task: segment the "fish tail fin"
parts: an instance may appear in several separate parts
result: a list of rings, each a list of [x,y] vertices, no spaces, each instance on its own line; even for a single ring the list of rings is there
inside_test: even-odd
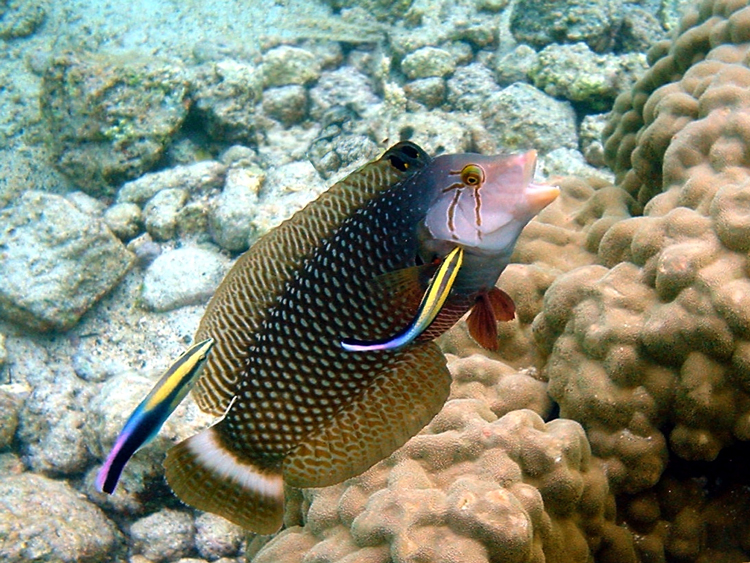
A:
[[[167,481],[174,492],[183,502],[199,509],[217,514],[234,523],[260,534],[271,534],[279,530],[282,524],[284,505],[284,486],[281,470],[263,468],[224,447],[215,425],[173,447],[168,451],[164,464]]]

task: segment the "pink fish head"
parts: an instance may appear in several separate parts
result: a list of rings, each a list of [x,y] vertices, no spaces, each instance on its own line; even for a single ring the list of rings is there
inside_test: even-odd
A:
[[[532,183],[536,162],[536,151],[531,150],[521,154],[490,156],[475,154],[459,154],[438,156],[433,163],[431,180],[437,183],[436,197],[429,209],[425,221],[425,225],[434,239],[448,243],[459,244],[480,254],[510,254],[524,226],[540,211],[559,195],[559,187]]]

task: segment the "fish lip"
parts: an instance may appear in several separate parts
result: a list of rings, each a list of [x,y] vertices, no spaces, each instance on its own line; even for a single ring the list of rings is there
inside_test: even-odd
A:
[[[560,193],[560,189],[558,186],[545,184],[536,184],[530,182],[525,189],[525,194],[528,205],[533,214],[537,214],[558,197]]]
[[[536,169],[537,161],[537,151],[532,149],[520,156],[524,159],[523,180],[527,187],[524,191],[530,209],[535,215],[542,210],[559,196],[560,190],[558,186],[548,184],[534,183],[533,180]]]

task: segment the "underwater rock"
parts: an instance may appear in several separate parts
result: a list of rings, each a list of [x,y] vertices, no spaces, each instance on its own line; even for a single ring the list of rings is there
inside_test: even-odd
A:
[[[250,226],[248,244],[254,243],[256,239],[280,223],[293,213],[301,209],[326,189],[326,185],[310,162],[306,161],[295,161],[268,169],[260,190],[260,197],[258,203],[253,209],[251,217],[237,218]]]
[[[600,168],[605,166],[604,149],[602,141],[602,133],[609,117],[608,113],[603,114],[598,114],[586,115],[581,121],[579,128],[579,133],[581,150],[587,162],[593,166]]]
[[[238,167],[227,170],[226,179],[223,191],[214,199],[209,211],[209,222],[211,235],[215,243],[224,249],[236,252],[247,250],[253,229],[252,225],[247,219],[255,213],[258,203],[259,192],[266,176],[257,169]]]
[[[427,47],[436,47],[443,44],[449,40],[449,28],[438,18],[431,20],[432,25],[426,26],[420,26],[413,28],[395,27],[389,35],[391,52],[395,59],[399,60],[420,49]],[[429,5],[422,5],[423,10],[429,9]]]
[[[136,257],[136,263],[138,267],[145,268],[151,263],[160,255],[162,250],[160,244],[155,242],[148,233],[143,233],[129,242],[127,247]]]
[[[123,555],[121,547],[122,538],[116,527],[98,508],[82,498],[80,494],[65,483],[34,474],[8,475],[0,473],[0,523],[0,558],[7,563],[27,563],[31,561],[69,563],[95,563]]]
[[[7,360],[6,337],[1,331],[0,334],[0,370],[5,366]]]
[[[210,513],[202,513],[195,520],[195,545],[200,555],[209,561],[213,561],[221,557],[230,557],[237,554],[247,533],[244,529],[220,517]]]
[[[451,113],[437,109],[432,111],[396,112],[385,110],[379,115],[380,119],[372,119],[370,123],[373,129],[372,137],[376,139],[405,139],[413,141],[423,147],[428,154],[457,153],[471,152],[478,129],[482,128],[478,119],[459,114]]]
[[[376,158],[382,149],[368,136],[363,134],[353,134],[341,133],[341,128],[337,126],[332,126],[323,130],[320,136],[311,143],[306,155],[317,171],[323,178],[327,179],[356,163]],[[435,79],[441,82],[441,79]]]
[[[614,50],[619,53],[644,53],[658,42],[668,38],[666,29],[656,16],[641,6],[626,3],[623,7],[623,16],[622,25],[615,40]],[[662,9],[669,3],[664,2],[662,5]]]
[[[192,517],[186,512],[168,509],[163,509],[155,513],[140,519],[133,523],[130,528],[130,535],[133,543],[132,548],[134,553],[143,555],[150,561],[157,563],[175,560],[188,555],[193,545],[195,530]]]
[[[146,174],[136,180],[126,183],[118,192],[117,205],[136,204],[143,207],[142,220],[136,223],[128,223],[128,233],[140,232],[142,222],[147,232],[156,240],[162,241],[173,240],[178,237],[205,236],[208,230],[208,220],[207,199],[215,190],[223,185],[226,173],[226,167],[218,161],[203,161],[186,165],[179,165],[163,171]],[[135,219],[137,215],[132,207],[127,207],[129,216]],[[118,229],[125,229],[126,225],[116,225]],[[104,219],[112,213],[108,212]]]
[[[537,65],[538,55],[534,49],[525,44],[518,44],[510,52],[499,52],[492,62],[495,73],[495,80],[499,86],[508,86],[516,82],[529,82],[529,72]]]
[[[557,100],[526,83],[515,83],[490,96],[485,102],[482,113],[484,123],[487,131],[495,137],[499,145],[510,151],[533,148],[543,154],[560,147],[571,148],[578,148],[576,117],[575,113],[569,102]]]
[[[233,143],[256,144],[256,123],[255,106],[260,101],[263,87],[263,73],[258,66],[233,60],[224,60],[219,62],[208,63],[195,70],[191,81],[195,115],[205,131],[210,137],[224,144]]]
[[[84,423],[88,403],[93,393],[92,386],[76,376],[71,367],[66,368],[56,367],[42,384],[34,386],[20,413],[17,434],[24,456],[24,461],[33,471],[55,474],[74,474],[82,471],[92,460],[92,453],[87,449],[84,436],[80,430]]]
[[[18,424],[19,412],[23,404],[22,398],[17,393],[12,393],[0,386],[0,450],[4,450],[10,446],[13,440]]]
[[[0,245],[4,250],[0,255],[0,269],[3,273],[3,282],[0,286],[0,312],[5,318],[31,329],[40,331],[65,330],[76,324],[82,315],[118,283],[133,264],[134,257],[110,231],[103,222],[82,212],[61,196],[28,190],[11,206],[0,212]]]
[[[161,191],[168,189],[184,189],[192,195],[203,195],[215,188],[221,187],[224,182],[226,167],[218,161],[209,160],[186,165],[181,165],[162,171],[145,174],[137,179],[126,183],[118,191],[116,201],[120,203],[127,202],[143,205]]]
[[[514,6],[511,17],[510,28],[516,40],[521,43],[527,43],[535,47],[542,48],[555,42],[574,43],[584,41],[596,52],[603,52],[612,48],[613,38],[621,25],[622,15],[622,0],[527,0]]]
[[[324,1],[337,11],[355,8],[362,8],[366,13],[379,20],[398,22],[412,7],[415,3],[413,0],[326,0]]]
[[[104,221],[112,232],[121,240],[126,242],[137,236],[143,230],[143,215],[140,207],[133,203],[124,202],[115,204],[106,210],[103,217]]]
[[[401,70],[410,80],[434,77],[444,77],[453,73],[456,68],[456,63],[453,56],[445,50],[432,47],[425,47],[408,54],[401,62]]]
[[[159,241],[166,241],[174,238],[176,234],[181,212],[188,200],[189,195],[186,190],[179,188],[169,188],[160,191],[146,203],[143,210],[144,220],[146,229],[153,239]]]
[[[323,115],[335,106],[345,107],[360,116],[367,112],[373,105],[377,104],[381,100],[375,95],[371,81],[368,76],[350,67],[343,67],[337,70],[323,72],[315,86],[309,90],[311,105],[310,114],[315,119],[321,119]]]
[[[258,206],[258,194],[266,176],[256,168],[229,168],[227,172],[227,179],[223,190],[213,201],[209,211],[209,224],[211,236],[216,244],[225,249],[235,252],[241,252],[247,250],[253,229],[252,225],[247,219],[252,216]]]
[[[563,148],[559,148],[549,152],[540,159],[539,171],[546,177],[575,176],[586,178],[595,177],[610,182],[614,179],[614,175],[606,169],[598,169],[591,166],[587,163],[583,155],[577,149]]]
[[[278,87],[265,89],[263,93],[262,102],[262,107],[265,114],[287,126],[293,125],[302,122],[307,117],[309,105],[307,91],[304,87],[297,85],[289,85]]]
[[[428,109],[433,109],[439,106],[445,101],[446,87],[445,79],[437,77],[414,80],[404,85],[404,91],[409,99],[423,105]]]
[[[81,56],[69,53],[54,58],[44,73],[40,101],[43,115],[50,134],[48,139],[55,165],[83,190],[94,196],[111,195],[122,182],[139,176],[156,164],[187,115],[186,99],[188,88],[187,74],[180,65],[153,58],[95,55]]]
[[[84,213],[96,218],[101,218],[107,206],[101,201],[81,191],[75,191],[65,194],[64,197]]]
[[[646,69],[646,57],[639,53],[623,55],[596,54],[584,43],[576,43],[572,45],[550,45],[539,52],[536,65],[530,69],[529,75],[535,86],[549,95],[555,97],[583,103],[592,110],[600,112],[610,108],[617,94],[631,87],[635,81],[643,75]]]
[[[321,73],[321,66],[316,56],[306,49],[288,46],[280,46],[265,53],[263,57],[263,83],[265,88],[293,85],[308,85],[318,80]]]
[[[480,111],[488,98],[501,90],[493,78],[492,71],[481,63],[472,63],[458,68],[451,78],[447,80],[447,101],[456,110],[469,112]]]
[[[46,8],[43,1],[39,0],[5,0],[0,7],[0,39],[6,40],[10,40],[18,38],[27,37],[35,33],[39,27],[43,24],[46,18]]]
[[[229,261],[219,253],[208,249],[188,246],[169,251],[162,254],[151,263],[145,272],[141,296],[145,306],[152,310],[162,312],[190,305],[205,303],[212,295],[229,267]]]

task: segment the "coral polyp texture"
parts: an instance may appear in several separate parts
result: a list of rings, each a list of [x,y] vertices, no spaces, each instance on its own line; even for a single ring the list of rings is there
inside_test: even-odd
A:
[[[571,176],[554,180],[561,190],[560,196],[527,225],[515,248],[512,262],[501,275],[498,285],[510,294],[516,306],[516,319],[498,325],[498,353],[494,354],[481,349],[470,337],[464,321],[443,337],[441,343],[445,351],[462,356],[477,352],[504,360],[518,368],[539,363],[538,350],[531,332],[532,322],[541,311],[545,292],[557,277],[576,268],[599,263],[597,250],[602,237],[612,225],[623,219],[628,219],[642,208],[627,193],[598,178],[580,178]]]
[[[287,510],[287,528],[252,559],[256,563],[295,561],[304,560],[388,562],[429,561],[433,563],[584,561],[597,552],[604,561],[629,561],[633,553],[626,532],[614,524],[614,500],[599,462],[592,456],[582,427],[574,421],[559,419],[547,423],[533,410],[512,410],[524,405],[543,410],[548,408],[544,384],[497,361],[476,354],[463,359],[453,358],[448,363],[454,376],[451,399],[427,427],[392,456],[360,476],[333,487],[304,491],[296,509]]]
[[[615,492],[636,493],[656,484],[664,471],[670,451],[684,460],[711,461],[729,444],[750,439],[750,283],[747,256],[750,245],[750,71],[748,64],[750,9],[746,2],[704,2],[683,20],[678,37],[670,44],[656,45],[649,56],[652,67],[631,93],[620,97],[605,135],[608,159],[618,175],[618,188],[636,197],[645,207],[642,215],[614,222],[586,244],[598,257],[591,264],[558,277],[546,292],[542,312],[534,319],[533,330],[543,357],[551,395],[559,402],[562,416],[576,419],[586,428],[595,455],[601,457]]]
[[[656,194],[685,178],[681,173],[698,163],[690,160],[691,150],[708,157],[711,165],[743,164],[742,147],[746,146],[740,108],[746,106],[747,68],[747,45],[743,44],[750,39],[750,13],[744,0],[702,1],[698,9],[687,13],[681,22],[677,38],[673,41],[663,41],[652,47],[648,55],[650,69],[636,84],[631,92],[622,93],[616,100],[610,121],[604,133],[606,162],[617,175],[618,185],[645,203]]]

